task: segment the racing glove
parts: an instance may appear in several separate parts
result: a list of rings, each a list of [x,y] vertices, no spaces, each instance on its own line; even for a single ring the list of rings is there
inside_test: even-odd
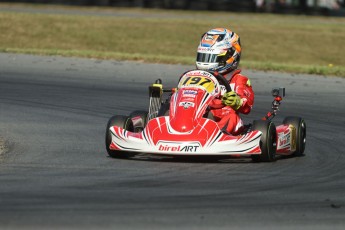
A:
[[[241,107],[242,103],[242,101],[240,97],[233,91],[232,91],[224,94],[222,98],[222,103],[227,106],[229,106],[235,110],[237,110]]]

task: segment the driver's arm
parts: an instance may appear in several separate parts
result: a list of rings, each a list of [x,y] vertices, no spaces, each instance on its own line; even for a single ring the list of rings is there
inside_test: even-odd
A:
[[[220,109],[226,106],[223,104],[221,99],[215,98],[217,99],[213,99],[209,106],[210,106],[210,109]]]
[[[250,82],[248,78],[242,75],[237,75],[232,79],[231,83],[234,89],[233,90],[235,91],[228,92],[224,94],[221,100],[222,104],[229,106],[234,110],[239,113],[248,114],[251,110],[252,106],[254,102],[254,93],[251,86]]]
[[[239,75],[235,80],[234,78],[235,82],[236,88],[235,86],[235,91],[237,94],[241,99],[242,103],[240,107],[239,107],[237,111],[244,114],[248,114],[251,110],[254,103],[254,93],[249,79],[246,77],[242,75]]]

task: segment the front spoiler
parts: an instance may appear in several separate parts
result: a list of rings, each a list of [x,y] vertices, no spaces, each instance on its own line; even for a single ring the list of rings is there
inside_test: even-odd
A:
[[[214,133],[211,138],[206,141],[199,141],[195,135],[186,136],[185,140],[181,140],[181,136],[176,136],[176,140],[173,135],[170,135],[168,140],[163,138],[155,141],[150,137],[149,133],[144,131],[140,133],[133,133],[116,126],[110,127],[112,141],[109,147],[111,150],[146,153],[162,155],[236,155],[247,156],[261,154],[260,145],[260,140],[262,133],[259,131],[253,131],[243,135],[237,136],[233,136],[225,134],[220,131]]]

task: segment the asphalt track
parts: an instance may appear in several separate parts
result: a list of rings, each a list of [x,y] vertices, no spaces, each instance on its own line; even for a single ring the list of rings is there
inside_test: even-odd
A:
[[[271,100],[270,91],[273,86],[285,86],[287,94],[276,122],[280,123],[285,115],[297,115],[305,118],[308,128],[306,154],[301,157],[280,158],[275,163],[253,163],[249,158],[207,162],[189,161],[141,155],[129,160],[113,159],[107,156],[104,144],[105,128],[108,118],[114,114],[129,114],[132,110],[148,108],[148,86],[157,78],[161,78],[167,87],[174,87],[179,75],[194,66],[147,64],[135,62],[124,62],[8,54],[0,54],[0,135],[7,145],[0,157],[0,229],[345,229],[345,156],[344,129],[345,125],[344,78],[284,74],[268,72],[243,71],[250,77],[256,93],[256,102],[252,113],[244,118],[246,122],[262,117],[270,107]]]

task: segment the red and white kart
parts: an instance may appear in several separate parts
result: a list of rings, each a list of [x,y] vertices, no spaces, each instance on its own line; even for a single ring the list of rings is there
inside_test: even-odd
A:
[[[306,125],[303,119],[298,117],[286,117],[282,124],[276,127],[271,120],[275,116],[285,91],[284,87],[272,91],[274,98],[272,105],[272,111],[268,112],[266,116],[260,120],[256,120],[251,124],[246,125],[246,129],[241,135],[235,136],[224,133],[212,118],[212,114],[209,110],[209,104],[215,98],[220,96],[222,87],[231,92],[230,84],[222,75],[200,70],[193,70],[185,73],[180,79],[177,88],[169,90],[163,89],[160,78],[156,83],[149,87],[150,99],[149,111],[134,111],[128,116],[117,115],[110,118],[106,130],[106,148],[109,155],[116,158],[125,158],[140,153],[179,156],[229,156],[251,156],[252,160],[256,162],[263,161],[267,162],[274,161],[276,154],[285,155],[300,155],[304,152],[306,141]],[[166,92],[170,93],[168,99],[164,100],[162,95]]]

